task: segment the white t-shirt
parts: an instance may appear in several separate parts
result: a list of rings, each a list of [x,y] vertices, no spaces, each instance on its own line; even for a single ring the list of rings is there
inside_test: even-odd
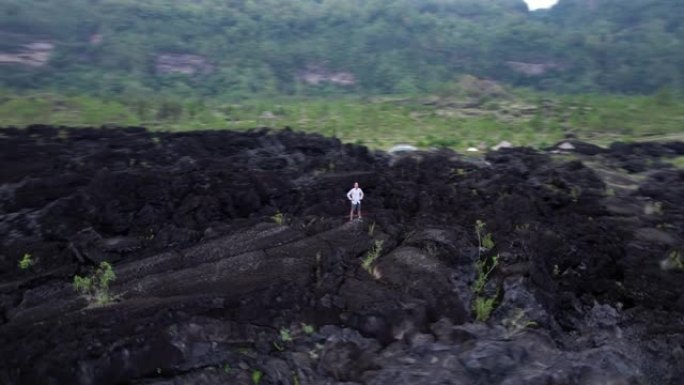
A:
[[[347,198],[352,201],[353,204],[357,204],[360,203],[364,196],[363,192],[361,188],[352,188],[347,194]]]

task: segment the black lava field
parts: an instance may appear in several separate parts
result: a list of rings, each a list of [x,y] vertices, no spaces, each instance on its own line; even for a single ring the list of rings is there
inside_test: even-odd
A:
[[[682,385],[684,379],[684,171],[670,163],[684,154],[684,143],[615,143],[605,149],[572,139],[550,149],[509,148],[468,157],[445,149],[391,155],[321,136],[285,130],[213,131],[179,133],[150,132],[140,128],[81,129],[33,125],[24,129],[0,129],[0,384],[81,384],[410,385]],[[117,277],[105,288],[106,302],[75,289],[74,276],[93,277],[106,260]],[[350,221],[347,192],[356,181],[364,191],[363,218]],[[475,306],[489,303],[491,315]]]

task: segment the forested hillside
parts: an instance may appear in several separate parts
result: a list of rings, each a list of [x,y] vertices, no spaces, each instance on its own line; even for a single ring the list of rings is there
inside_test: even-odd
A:
[[[523,0],[197,0],[1,0],[0,5],[0,86],[15,89],[55,89],[102,95],[142,95],[163,90],[180,95],[231,96],[298,94],[362,93],[367,94],[433,91],[465,73],[509,84],[563,92],[612,92],[647,93],[666,87],[684,89],[684,5],[679,0],[563,0],[551,11],[529,12]]]
[[[566,37],[565,43],[567,51],[576,53],[568,63],[574,70],[583,87],[588,87],[592,82],[601,90],[632,92],[647,92],[667,85],[681,89],[684,85],[684,2],[675,0],[562,0],[549,12],[548,22],[560,28]]]

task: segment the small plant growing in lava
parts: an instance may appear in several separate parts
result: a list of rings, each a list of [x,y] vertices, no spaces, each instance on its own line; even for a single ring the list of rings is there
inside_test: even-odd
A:
[[[256,369],[254,370],[253,370],[251,378],[254,385],[259,385],[263,376],[263,374],[260,370]]]
[[[31,258],[31,254],[27,253],[25,253],[22,258],[19,262],[18,265],[21,270],[25,270],[32,266],[34,262]]]
[[[315,330],[314,326],[305,323],[301,323],[301,327],[303,332],[308,335],[314,334]]]
[[[285,219],[285,218],[284,214],[278,211],[276,214],[271,217],[271,218],[276,224],[281,225],[284,223]]]
[[[668,254],[667,258],[661,261],[661,268],[664,270],[684,270],[684,261],[680,252],[675,249]]]
[[[373,245],[364,258],[362,262],[362,268],[372,275],[373,266],[375,262],[379,257],[383,247],[383,240],[376,240]]]
[[[524,310],[517,307],[512,313],[509,318],[503,320],[503,326],[507,329],[504,335],[506,339],[509,339],[516,335],[520,333],[527,328],[534,327],[538,325],[535,321],[530,320]]]
[[[495,297],[490,298],[481,296],[477,296],[474,302],[473,307],[476,314],[476,320],[484,322],[488,319],[492,312],[494,308]]]
[[[374,234],[374,232],[376,224],[374,221],[373,223],[369,225],[368,230],[368,234],[371,238]]]
[[[475,263],[476,279],[472,287],[473,293],[475,297],[473,304],[473,308],[477,321],[486,321],[489,317],[494,308],[496,297],[487,297],[483,295],[483,291],[488,281],[490,275],[498,265],[499,262],[498,255],[493,256],[489,262],[482,254],[483,252],[492,249],[495,245],[492,239],[491,233],[485,233],[486,224],[480,220],[477,220],[475,228],[478,240],[478,259]]]
[[[285,328],[281,328],[280,331],[280,340],[286,343],[294,341],[293,340],[293,338],[289,329]]]
[[[111,302],[111,297],[109,291],[109,284],[116,279],[116,276],[111,265],[107,261],[103,261],[91,276],[84,277],[77,275],[74,277],[73,284],[75,290],[80,294],[86,296],[89,300],[101,305]]]

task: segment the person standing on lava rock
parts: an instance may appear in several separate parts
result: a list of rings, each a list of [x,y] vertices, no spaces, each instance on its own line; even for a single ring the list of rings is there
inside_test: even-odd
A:
[[[350,222],[353,218],[354,214],[355,210],[356,210],[358,214],[358,218],[361,219],[362,218],[361,209],[361,201],[365,195],[362,190],[359,186],[358,182],[355,182],[353,187],[347,194],[347,198],[351,201]]]

